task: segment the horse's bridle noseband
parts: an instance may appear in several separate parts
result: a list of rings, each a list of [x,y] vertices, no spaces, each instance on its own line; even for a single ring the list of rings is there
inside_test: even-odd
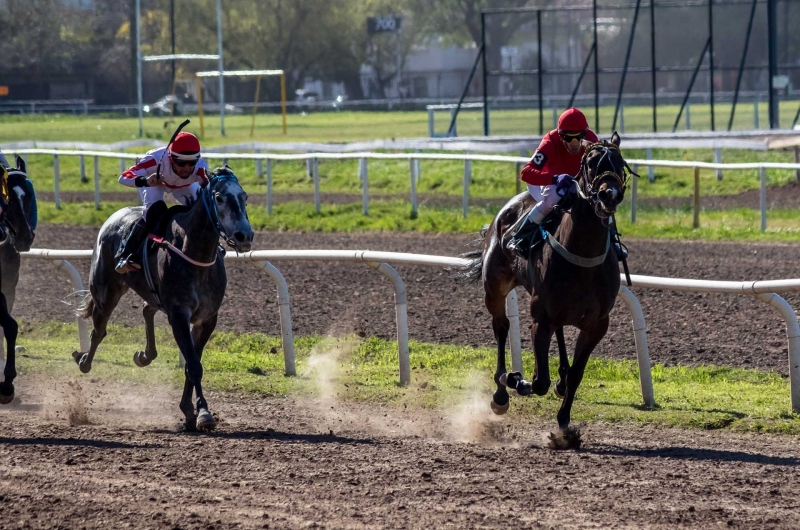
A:
[[[609,153],[616,152],[621,156],[619,148],[616,144],[606,141],[599,141],[591,144],[587,147],[581,160],[581,168],[578,177],[579,193],[582,198],[588,201],[598,215],[598,206],[601,202],[599,196],[599,187],[603,181],[610,177],[621,187],[621,194],[624,194],[631,175],[638,177],[639,175],[632,171],[623,158],[623,167],[618,171],[611,160],[608,160],[614,170],[608,170],[602,173],[598,174],[590,181],[589,176],[588,158],[590,153],[596,150],[603,150],[603,155],[596,165],[599,167],[604,158],[608,157]]]

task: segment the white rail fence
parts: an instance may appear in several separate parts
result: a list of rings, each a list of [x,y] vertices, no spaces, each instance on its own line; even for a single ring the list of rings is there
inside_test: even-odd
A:
[[[296,375],[289,291],[285,278],[271,262],[290,261],[335,261],[360,262],[378,271],[390,280],[394,288],[398,350],[399,378],[401,384],[408,384],[411,378],[408,339],[407,298],[404,283],[400,275],[391,265],[409,265],[443,267],[462,267],[469,261],[461,258],[402,253],[353,250],[264,250],[226,256],[226,261],[250,261],[267,273],[276,284],[286,375]],[[794,310],[787,301],[775,293],[800,292],[800,279],[740,282],[666,278],[632,275],[633,287],[680,291],[734,294],[754,297],[776,309],[785,323],[787,332],[791,409],[800,414],[800,327]],[[631,290],[622,284],[619,295],[631,312],[643,404],[652,407],[655,402],[645,318],[638,300]],[[67,273],[73,289],[77,293],[84,292],[84,284],[79,274],[69,260],[91,260],[92,250],[67,250],[33,249],[22,256],[26,259],[46,259]],[[506,300],[507,314],[510,321],[509,347],[511,351],[512,369],[523,372],[518,302],[516,292],[512,291]],[[78,316],[79,343],[82,351],[88,350],[89,339],[86,321]]]
[[[337,153],[323,152],[286,154],[272,153],[230,153],[211,152],[203,154],[205,158],[227,162],[231,160],[249,160],[254,162],[257,176],[266,179],[266,206],[269,215],[273,214],[273,161],[305,160],[314,186],[314,204],[317,212],[321,211],[322,199],[319,167],[321,160],[358,160],[357,171],[362,190],[362,212],[368,216],[369,205],[368,160],[407,160],[409,165],[410,198],[413,216],[418,213],[417,184],[421,177],[420,161],[462,161],[464,174],[462,188],[462,215],[465,219],[468,214],[473,162],[489,162],[513,164],[518,167],[528,162],[528,158],[497,155],[431,153],[390,153],[368,152]],[[767,230],[767,169],[794,170],[800,175],[800,163],[757,162],[753,163],[716,163],[688,161],[652,160],[628,159],[629,163],[637,173],[640,167],[647,167],[651,170],[650,181],[654,180],[653,168],[660,167],[691,169],[694,173],[693,214],[693,226],[699,228],[701,207],[700,180],[700,170],[716,170],[717,178],[721,179],[723,170],[759,170],[761,230]],[[75,150],[63,150],[31,148],[13,151],[20,155],[53,155],[54,200],[57,209],[61,209],[60,176],[60,157],[70,156],[79,157],[82,181],[86,179],[85,170],[85,157],[94,157],[94,177],[95,207],[99,210],[101,200],[98,158],[120,159],[120,173],[125,169],[126,161],[134,162],[139,155],[127,153],[112,153],[105,151]],[[636,223],[638,208],[638,179],[632,181],[630,222]]]

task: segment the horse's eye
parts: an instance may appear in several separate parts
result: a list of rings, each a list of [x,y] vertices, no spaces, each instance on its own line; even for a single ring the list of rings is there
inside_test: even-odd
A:
[[[222,203],[223,201],[223,199],[221,195],[216,195],[216,200],[218,203]]]

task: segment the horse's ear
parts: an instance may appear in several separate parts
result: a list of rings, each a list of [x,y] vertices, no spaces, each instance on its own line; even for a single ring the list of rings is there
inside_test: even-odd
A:
[[[619,148],[621,141],[621,139],[619,135],[616,131],[614,131],[611,138],[611,143],[615,145],[618,149]]]
[[[24,159],[18,155],[16,157],[16,168],[22,172],[27,174],[26,167],[26,165]]]

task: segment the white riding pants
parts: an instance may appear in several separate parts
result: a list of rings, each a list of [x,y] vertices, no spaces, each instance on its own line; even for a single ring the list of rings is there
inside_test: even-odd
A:
[[[164,200],[165,193],[172,195],[179,203],[186,205],[197,197],[199,190],[199,186],[196,182],[185,187],[172,189],[162,185],[150,187],[145,187],[137,188],[141,198],[145,209],[144,215],[145,219],[150,206],[156,202]]]
[[[544,219],[553,209],[562,198],[556,192],[556,185],[539,186],[535,185],[527,184],[528,192],[537,202],[533,209],[529,213],[527,220],[540,225]]]

